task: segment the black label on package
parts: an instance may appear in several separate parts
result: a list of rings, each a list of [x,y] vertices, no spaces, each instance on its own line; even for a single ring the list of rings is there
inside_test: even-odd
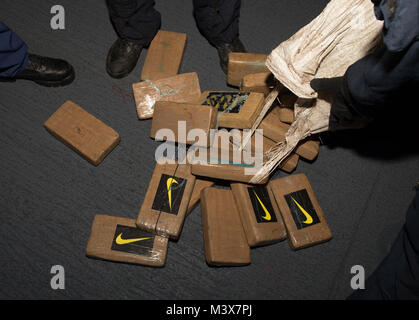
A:
[[[151,256],[153,248],[154,242],[154,235],[150,233],[140,229],[132,227],[117,224],[116,228],[115,233],[111,248],[112,250],[124,252],[147,257]]]
[[[250,93],[240,92],[237,93],[233,92],[210,92],[207,97],[203,104],[204,105],[208,105],[216,108],[219,112],[234,113],[239,113],[242,107],[246,101]]]
[[[302,229],[320,223],[320,221],[308,194],[307,190],[302,190],[285,195],[285,198],[289,207],[295,223],[298,229]]]
[[[164,212],[171,214],[177,215],[183,196],[187,181],[187,179],[184,179],[173,176],[162,174],[155,196],[154,201],[152,207],[153,210]]]
[[[255,187],[251,187],[247,188],[249,195],[255,215],[258,223],[264,223],[277,222],[277,218],[274,212],[270,199],[268,192],[266,188],[261,186],[257,186]]]

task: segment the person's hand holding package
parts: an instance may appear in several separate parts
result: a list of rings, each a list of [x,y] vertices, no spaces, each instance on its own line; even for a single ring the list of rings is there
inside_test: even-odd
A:
[[[332,131],[348,129],[359,129],[365,127],[372,119],[358,112],[351,106],[351,102],[347,101],[349,95],[345,77],[337,77],[335,78],[325,78],[313,79],[310,83],[311,86],[315,91],[328,94],[332,97],[332,101],[329,125],[329,130]]]
[[[419,2],[415,0],[374,0],[376,18],[385,22],[382,33],[384,45],[379,47],[372,53],[350,66],[343,77],[326,79],[315,79],[311,81],[311,87],[318,92],[323,92],[331,95],[333,99],[331,110],[330,125],[330,131],[342,129],[359,128],[366,126],[370,121],[400,104],[400,100],[413,93],[419,82]]]

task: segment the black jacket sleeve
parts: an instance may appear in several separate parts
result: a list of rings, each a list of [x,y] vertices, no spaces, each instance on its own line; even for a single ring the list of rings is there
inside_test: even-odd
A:
[[[419,80],[419,0],[373,0],[375,7],[375,13],[378,19],[384,20],[383,35],[384,44],[374,52],[349,67],[345,75],[345,85],[347,90],[341,90],[345,95],[345,99],[359,114],[371,117],[375,117],[382,111],[383,107],[397,104],[401,96],[406,97],[418,89]]]

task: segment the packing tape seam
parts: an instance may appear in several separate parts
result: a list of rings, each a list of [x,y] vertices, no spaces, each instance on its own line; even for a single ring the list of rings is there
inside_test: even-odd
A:
[[[169,188],[168,191],[177,190],[177,189],[182,187],[186,182],[186,178],[181,179],[183,180],[182,183],[172,188],[173,184],[174,183],[171,183]],[[179,167],[179,163],[177,163],[176,167],[172,175],[171,174],[171,179],[172,179],[177,176],[176,175],[176,174]],[[162,211],[160,208],[159,213],[159,214],[156,225],[155,226],[155,232],[157,235],[157,226],[160,220],[161,215]],[[177,198],[173,200],[175,202]]]

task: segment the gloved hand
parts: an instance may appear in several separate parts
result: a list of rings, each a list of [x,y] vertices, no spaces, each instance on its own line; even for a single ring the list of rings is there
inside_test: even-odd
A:
[[[345,90],[345,77],[336,77],[334,78],[321,78],[313,79],[310,83],[311,87],[320,94],[324,93],[332,97],[332,102],[330,119],[329,124],[329,130],[332,131],[347,129],[357,129],[365,127],[371,120],[371,119],[361,115],[356,112],[347,101],[344,94]]]

